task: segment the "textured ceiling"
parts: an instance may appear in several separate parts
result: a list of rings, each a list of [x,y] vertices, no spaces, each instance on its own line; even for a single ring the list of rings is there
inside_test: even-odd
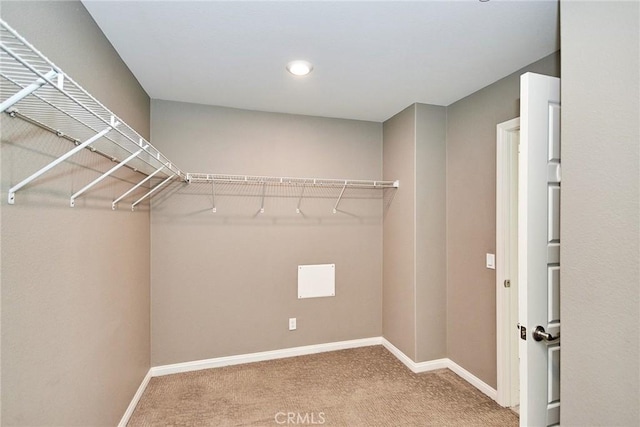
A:
[[[559,49],[558,1],[425,1],[413,2],[391,1],[365,2],[335,1],[256,1],[85,1],[85,6],[151,98],[266,111],[377,121],[385,120],[414,102],[447,105]],[[314,64],[314,71],[305,78],[291,76],[284,67],[292,59],[306,59]]]

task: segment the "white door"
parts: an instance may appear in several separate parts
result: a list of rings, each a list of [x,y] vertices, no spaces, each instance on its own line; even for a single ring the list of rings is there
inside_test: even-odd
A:
[[[526,72],[521,78],[521,124],[519,170],[518,244],[519,310],[520,336],[519,346],[520,358],[520,424],[528,426],[548,426],[558,424],[560,411],[560,300],[560,171],[560,79]]]

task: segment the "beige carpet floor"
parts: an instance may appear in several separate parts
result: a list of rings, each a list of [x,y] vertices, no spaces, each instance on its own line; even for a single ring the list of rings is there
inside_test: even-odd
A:
[[[500,406],[451,371],[446,369],[417,374],[411,372],[382,346],[368,347],[178,374],[152,378],[129,422],[128,426],[274,426],[313,425],[340,426],[518,426],[517,414]]]

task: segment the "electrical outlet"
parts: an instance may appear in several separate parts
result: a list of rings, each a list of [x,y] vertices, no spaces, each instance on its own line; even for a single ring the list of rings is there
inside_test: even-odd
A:
[[[296,330],[297,326],[296,318],[289,318],[289,330],[291,331]]]

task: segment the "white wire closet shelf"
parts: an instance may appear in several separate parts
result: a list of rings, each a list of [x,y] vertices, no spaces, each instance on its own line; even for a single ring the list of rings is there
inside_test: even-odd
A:
[[[77,147],[29,176],[9,189],[8,202],[13,205],[16,192],[84,148],[100,153],[112,159],[118,164],[102,176],[72,196],[70,205],[74,206],[74,200],[117,169],[125,165],[148,176],[154,174],[157,178],[186,180],[186,175],[158,150],[61,70],[30,44],[5,22],[0,19],[0,111],[23,117],[36,124],[75,141]]]
[[[370,189],[374,190],[399,187],[398,181],[253,176],[198,173],[185,173],[158,150],[49,60],[5,22],[0,19],[0,113],[4,112],[56,133],[75,143],[75,147],[40,169],[27,176],[30,171],[25,172],[25,178],[11,187],[8,193],[8,204],[15,204],[15,193],[83,149],[88,149],[113,160],[116,164],[97,178],[87,184],[70,197],[70,207],[74,206],[75,200],[121,167],[126,166],[147,176],[112,202],[112,209],[127,198],[133,198],[136,193],[145,193],[130,205],[132,210],[141,202],[157,193],[173,180],[188,183],[210,183],[215,187],[216,183],[259,185],[263,186],[263,205],[264,201],[264,187],[273,185],[301,187],[300,199],[304,196],[304,187],[342,188],[333,213],[347,188]],[[152,177],[160,182],[149,188]]]
[[[264,205],[267,186],[291,186],[301,188],[298,198],[298,204],[296,212],[301,214],[300,204],[305,195],[305,188],[334,188],[341,189],[338,196],[333,209],[334,214],[338,212],[338,207],[344,195],[347,188],[360,189],[377,189],[381,190],[389,188],[395,189],[399,188],[399,181],[337,179],[319,178],[281,177],[237,175],[195,173],[187,173],[187,182],[192,183],[208,183],[212,184],[213,207],[213,213],[218,212],[215,204],[216,188],[216,183],[221,185],[228,184],[237,184],[258,186],[262,188],[262,200],[259,212],[263,214],[265,210]]]
[[[369,180],[364,180],[317,178],[283,177],[258,176],[196,173],[186,173],[186,180],[191,183],[232,183],[243,184],[266,185],[287,185],[305,187],[340,187],[370,189],[399,188],[399,181]]]

